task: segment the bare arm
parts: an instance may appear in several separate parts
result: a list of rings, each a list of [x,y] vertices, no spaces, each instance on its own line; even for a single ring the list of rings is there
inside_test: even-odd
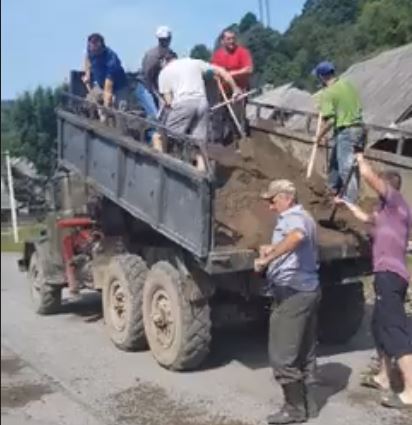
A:
[[[367,213],[358,206],[347,201],[343,199],[338,199],[340,200],[336,203],[341,203],[345,205],[352,213],[357,219],[364,223],[368,223],[369,224],[373,223],[373,217],[372,215]]]
[[[113,97],[113,82],[112,80],[107,78],[105,81],[104,85],[103,102],[104,106],[107,107],[111,106],[112,105]]]
[[[239,87],[237,86],[235,81],[230,73],[223,68],[220,67],[212,64],[210,66],[213,71],[216,75],[224,80],[231,88],[233,93],[239,93],[240,91]]]
[[[166,93],[162,95],[164,101],[166,106],[170,107],[172,103],[173,97],[171,93]]]
[[[249,75],[248,76],[253,74],[253,67],[254,66],[250,65],[248,66],[247,66],[238,70],[232,71],[230,73],[231,76],[234,77],[245,75]]]
[[[359,168],[359,172],[369,186],[382,197],[386,196],[387,189],[385,181],[375,172],[373,170],[370,166],[365,159],[363,154],[359,152],[356,156]]]
[[[255,271],[261,271],[267,267],[272,261],[281,256],[288,253],[295,251],[304,239],[305,237],[302,231],[298,230],[293,230],[285,236],[278,244],[270,246],[267,250],[266,255],[262,256],[262,254],[255,262]]]
[[[84,65],[84,74],[82,78],[83,81],[89,91],[90,91],[91,87],[90,88],[91,78],[91,64],[89,59],[87,55],[85,56]]]
[[[333,125],[333,119],[322,118],[319,132],[316,136],[315,138],[315,142],[319,144],[321,140],[323,140],[325,135],[332,129]]]

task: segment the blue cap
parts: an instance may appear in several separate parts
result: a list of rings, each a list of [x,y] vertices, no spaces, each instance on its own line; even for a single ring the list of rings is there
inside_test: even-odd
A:
[[[335,67],[332,62],[326,61],[322,61],[316,66],[312,72],[312,76],[313,75],[318,77],[328,75],[335,72]]]

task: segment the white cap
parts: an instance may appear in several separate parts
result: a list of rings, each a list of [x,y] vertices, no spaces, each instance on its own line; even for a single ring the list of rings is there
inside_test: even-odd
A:
[[[172,33],[169,27],[165,26],[159,26],[156,31],[156,34],[157,38],[161,39],[163,38],[167,38],[171,37]]]

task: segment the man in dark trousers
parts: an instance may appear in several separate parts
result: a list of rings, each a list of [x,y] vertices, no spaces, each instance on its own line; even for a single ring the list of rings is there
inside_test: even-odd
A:
[[[158,100],[158,79],[162,66],[163,60],[169,52],[176,55],[171,49],[170,46],[172,38],[172,31],[166,26],[159,26],[156,32],[156,36],[158,40],[158,45],[147,52],[144,56],[142,63],[142,72],[146,86]]]
[[[225,69],[233,78],[240,89],[244,92],[250,88],[250,80],[252,76],[254,67],[251,53],[246,47],[239,44],[236,33],[232,29],[227,29],[222,32],[220,40],[221,46],[214,53],[211,60],[211,63]],[[213,139],[225,141],[231,141],[233,137],[238,131],[234,125],[227,108],[222,108],[214,114],[213,121],[214,132]],[[246,115],[245,110],[246,100],[236,102],[231,106],[244,131],[247,132]],[[228,98],[232,95],[229,85],[223,83],[223,88]],[[220,98],[220,94],[216,97]]]
[[[297,201],[297,193],[294,184],[287,180],[276,180],[271,182],[266,192],[261,195],[269,204],[269,208],[277,215],[277,221],[272,238],[272,244],[261,246],[259,252],[259,258],[255,260],[255,271],[260,272],[266,271],[267,285],[265,289],[266,295],[274,298],[269,327],[269,359],[276,379],[282,387],[285,399],[284,405],[279,412],[268,417],[268,424],[285,424],[306,422],[307,418],[317,416],[318,410],[308,385],[315,360],[317,317],[320,295],[318,270],[316,224],[312,217]]]
[[[382,390],[390,390],[390,383],[391,359],[395,359],[403,378],[403,390],[400,394],[390,393],[382,398],[382,404],[387,407],[412,409],[412,323],[408,320],[405,310],[404,304],[410,278],[406,259],[408,243],[412,221],[412,213],[410,207],[400,192],[401,186],[401,176],[396,171],[387,171],[379,174],[375,173],[364,158],[362,153],[356,155],[361,176],[364,180],[377,194],[380,200],[380,207],[372,214],[368,214],[356,205],[349,202],[345,199],[335,199],[338,204],[345,204],[358,219],[371,226],[374,278],[374,285],[376,297],[372,322],[372,330],[380,360],[380,369],[377,374],[370,377],[368,386]]]

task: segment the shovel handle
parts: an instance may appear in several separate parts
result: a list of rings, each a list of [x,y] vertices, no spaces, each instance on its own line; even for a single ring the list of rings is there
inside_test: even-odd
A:
[[[223,87],[221,80],[218,77],[217,81],[218,87],[221,94],[226,104],[226,106],[242,138],[245,137],[245,134],[240,123],[235,114],[231,104]]]

